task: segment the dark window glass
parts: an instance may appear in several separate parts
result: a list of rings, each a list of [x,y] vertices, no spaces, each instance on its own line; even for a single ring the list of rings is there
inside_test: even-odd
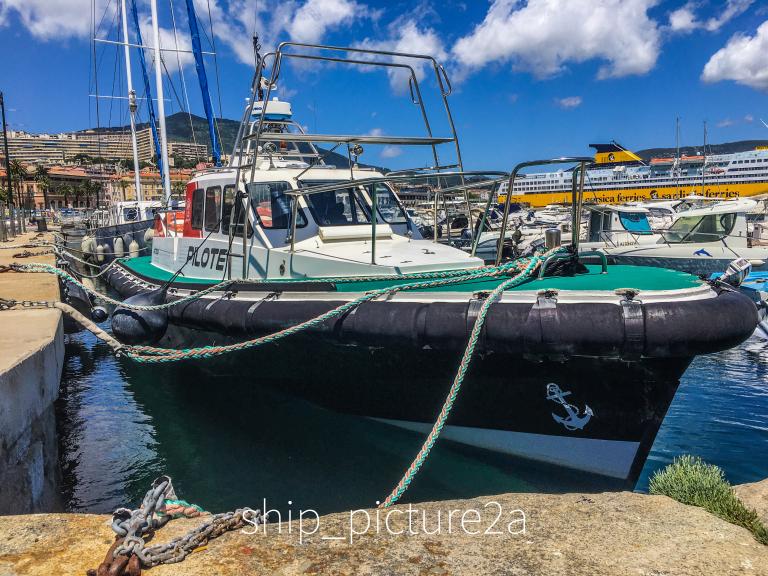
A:
[[[266,229],[290,229],[292,199],[284,193],[292,188],[288,182],[255,182],[247,185],[251,200],[252,206],[257,215],[260,225]],[[299,206],[297,213],[297,229],[306,226],[307,222],[303,212]]]
[[[407,219],[402,207],[397,199],[390,189],[383,183],[377,183],[366,187],[369,196],[373,198],[373,187],[376,186],[376,201],[379,218],[385,222],[391,224],[407,224]]]
[[[221,188],[217,185],[216,187],[207,188],[205,195],[205,229],[208,231],[216,231],[219,227],[219,217],[221,209]]]
[[[311,194],[305,196],[311,211],[319,226],[357,225],[370,223],[368,207],[363,200],[358,188],[341,188],[336,190]],[[333,183],[329,181],[304,181],[303,185],[307,187]]]
[[[203,216],[204,194],[204,189],[197,189],[193,192],[192,199],[192,207],[191,228],[200,230],[203,226]]]
[[[222,208],[222,233],[229,234],[230,230],[230,220],[233,219],[232,234],[234,237],[241,238],[243,229],[243,203],[242,199],[236,199],[237,193],[234,185],[227,185],[224,189]],[[249,219],[246,236],[250,238],[253,232],[253,227]],[[231,214],[234,208],[234,215]]]

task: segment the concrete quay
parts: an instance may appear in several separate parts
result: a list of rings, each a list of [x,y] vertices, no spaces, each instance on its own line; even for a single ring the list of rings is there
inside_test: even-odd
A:
[[[161,565],[141,573],[153,576],[326,575],[470,575],[539,576],[543,575],[594,576],[768,575],[768,546],[758,543],[750,532],[718,518],[699,508],[683,505],[667,497],[623,492],[592,494],[505,494],[465,500],[412,504],[414,512],[409,520],[408,504],[382,510],[377,530],[376,510],[345,512],[305,520],[303,536],[298,522],[271,523],[257,529],[249,525],[243,530],[226,533],[194,552],[181,563]],[[107,515],[55,514],[0,517],[0,573],[4,576],[27,576],[57,574],[81,574],[99,565],[114,539]],[[768,517],[768,480],[735,488],[743,502]],[[203,523],[203,518],[174,520],[154,534],[151,545],[169,541]],[[519,511],[525,512],[524,533]]]
[[[53,309],[27,309],[19,307],[0,311],[0,514],[35,512],[57,508],[58,457],[55,418],[53,403],[58,397],[60,378],[64,360],[64,335],[61,311]],[[17,300],[50,301],[61,299],[57,278],[48,274],[7,272],[0,273],[0,298]],[[34,232],[19,236],[7,243],[0,243],[0,265],[6,265],[14,261],[55,263],[52,254],[37,255],[23,259],[13,257],[26,249],[10,249],[6,247],[53,239],[50,233],[38,238]],[[41,252],[43,248],[30,248],[31,252]]]

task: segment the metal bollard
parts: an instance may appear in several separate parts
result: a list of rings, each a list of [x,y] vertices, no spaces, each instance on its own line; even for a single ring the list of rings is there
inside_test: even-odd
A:
[[[549,228],[545,230],[545,244],[547,250],[551,250],[561,245],[561,230],[558,228]]]
[[[6,226],[5,217],[5,204],[0,201],[0,242],[8,242],[8,234]]]

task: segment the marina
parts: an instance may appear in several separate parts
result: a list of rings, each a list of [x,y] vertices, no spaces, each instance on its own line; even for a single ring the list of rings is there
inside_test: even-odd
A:
[[[243,2],[256,16],[245,19],[233,3],[91,0],[89,129],[35,134],[19,127],[16,111],[0,91],[3,130],[0,223],[0,574],[77,573],[93,576],[156,574],[550,574],[768,574],[768,139],[712,144],[705,119],[703,147],[680,146],[681,118],[675,120],[675,148],[630,149],[593,132],[544,141],[537,126],[524,148],[486,128],[498,101],[484,77],[502,78],[477,58],[495,60],[479,33],[509,29],[541,8],[539,0],[513,6],[498,3],[452,48],[418,17],[341,0],[298,0],[279,13]],[[692,3],[669,13],[669,25],[714,30],[734,18],[753,18],[749,3],[699,25]],[[381,34],[367,19],[389,18],[388,41],[335,36],[337,28],[358,27]],[[554,97],[558,116],[581,113],[582,96]],[[28,14],[0,2],[0,28],[10,16],[26,27]],[[594,82],[628,74],[611,58]],[[622,128],[593,113],[590,120],[624,138]],[[539,77],[574,86],[554,73],[570,56]],[[615,18],[602,13],[613,0],[598,1],[595,20]],[[519,76],[525,56],[517,52],[510,74]],[[698,81],[705,82],[718,60],[715,54]],[[744,134],[756,118],[747,113],[739,123]]]

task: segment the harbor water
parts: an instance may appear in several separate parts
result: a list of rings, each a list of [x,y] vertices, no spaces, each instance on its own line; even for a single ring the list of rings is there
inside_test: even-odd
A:
[[[312,508],[320,513],[374,506],[396,483],[421,444],[423,436],[366,419],[329,412],[260,384],[258,373],[246,374],[203,361],[164,365],[141,366],[114,357],[109,348],[86,332],[68,337],[61,395],[57,407],[64,496],[68,511],[106,513],[120,506],[136,506],[153,479],[162,474],[172,475],[178,496],[214,512],[245,506],[285,511]],[[636,488],[646,491],[650,475],[680,454],[693,454],[722,467],[732,484],[756,481],[768,477],[768,344],[754,337],[733,350],[697,358],[685,374]],[[611,480],[507,457],[441,440],[404,498],[406,502],[465,497],[517,491],[598,491],[624,488]],[[418,385],[418,374],[404,375]]]

